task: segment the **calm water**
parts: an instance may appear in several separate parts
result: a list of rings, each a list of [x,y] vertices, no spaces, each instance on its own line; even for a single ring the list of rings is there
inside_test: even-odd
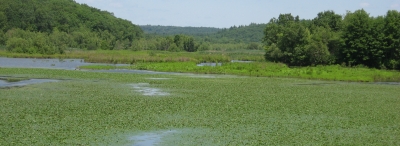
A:
[[[222,63],[200,63],[196,65],[199,66],[214,66],[212,67],[218,66],[222,66]]]
[[[169,72],[159,72],[153,71],[141,70],[137,70],[121,69],[113,69],[109,70],[87,70],[85,71],[98,72],[105,72],[120,73],[127,73],[142,74],[177,74],[179,73]]]
[[[134,136],[129,139],[135,142],[133,145],[134,146],[153,146],[158,145],[162,142],[162,138],[170,134],[172,134],[178,132],[174,130],[171,130],[167,131],[151,133],[142,133],[144,134]]]
[[[31,68],[45,68],[64,69],[73,70],[79,67],[80,66],[94,64],[92,63],[87,63],[82,59],[42,59],[22,58],[10,58],[0,57],[0,67],[12,67]]]
[[[30,79],[28,80],[23,80],[15,82],[8,82],[4,80],[0,80],[0,88],[11,87],[18,87],[34,84],[36,84],[50,82],[56,82],[59,80],[45,79]]]

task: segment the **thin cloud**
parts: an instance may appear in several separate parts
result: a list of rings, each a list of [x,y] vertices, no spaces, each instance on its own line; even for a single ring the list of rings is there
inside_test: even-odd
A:
[[[360,3],[360,7],[365,8],[370,6],[370,4],[365,2],[366,3]]]

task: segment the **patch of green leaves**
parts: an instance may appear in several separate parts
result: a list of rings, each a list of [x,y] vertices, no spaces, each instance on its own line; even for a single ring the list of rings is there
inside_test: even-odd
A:
[[[167,136],[163,144],[186,145],[303,145],[309,144],[322,145],[399,145],[400,117],[400,101],[398,97],[400,93],[400,87],[396,85],[381,85],[369,83],[357,83],[322,81],[288,78],[215,76],[217,78],[196,78],[192,76],[172,75],[154,75],[119,73],[107,73],[46,69],[34,69],[0,68],[0,76],[23,76],[27,78],[42,78],[61,79],[61,81],[0,90],[0,127],[0,145],[104,145],[119,144],[123,145],[132,144],[129,139],[134,133],[158,131],[173,129],[179,132],[175,135]],[[150,87],[161,89],[171,94],[167,96],[151,97],[144,96],[132,89],[131,83],[149,83]],[[148,78],[170,78],[167,80],[152,80]]]

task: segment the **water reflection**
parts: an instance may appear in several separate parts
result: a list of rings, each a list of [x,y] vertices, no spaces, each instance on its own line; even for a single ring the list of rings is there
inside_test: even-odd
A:
[[[136,143],[132,146],[151,146],[158,145],[162,142],[162,138],[171,134],[178,132],[174,130],[170,130],[168,131],[159,132],[149,133],[142,133],[144,134],[134,136],[129,139],[135,142]]]

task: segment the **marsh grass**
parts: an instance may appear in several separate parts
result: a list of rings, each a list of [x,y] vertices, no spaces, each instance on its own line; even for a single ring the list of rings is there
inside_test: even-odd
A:
[[[168,130],[178,130],[177,134],[173,136],[167,136],[164,144],[183,145],[399,145],[400,122],[400,86],[394,85],[379,85],[367,83],[354,83],[310,80],[289,78],[245,77],[240,78],[227,76],[207,79],[176,75],[154,75],[114,73],[104,73],[77,71],[42,69],[0,68],[0,76],[23,76],[27,78],[41,78],[60,79],[64,81],[25,86],[20,88],[0,89],[0,145],[132,145],[133,141],[127,139],[134,134]],[[151,97],[142,95],[134,90],[128,84],[147,83],[151,87],[158,88],[171,94],[167,96]],[[151,80],[147,78],[170,78],[167,80]]]
[[[240,50],[230,50],[220,51],[212,50],[201,52],[198,53],[203,54],[219,54],[225,56],[229,56],[230,60],[234,60],[251,61],[265,61],[265,60],[264,56],[265,52],[264,50],[246,50],[242,49]]]
[[[338,65],[309,67],[294,67],[290,68],[283,64],[277,63],[272,63],[263,61],[263,50],[239,50],[217,51],[189,52],[146,51],[108,50],[82,51],[75,50],[64,54],[49,55],[33,54],[26,54],[10,53],[0,49],[0,56],[12,57],[29,58],[83,58],[86,62],[105,63],[117,64],[122,63],[134,65],[130,66],[122,66],[124,67],[109,65],[97,65],[80,67],[83,69],[130,69],[149,70],[169,72],[179,72],[205,74],[224,74],[241,75],[261,77],[282,77],[297,78],[342,81],[371,82],[379,81],[380,82],[400,82],[400,73],[396,71],[378,70],[358,67],[352,68],[342,67]],[[196,64],[203,62],[222,62],[223,66],[213,67],[197,67]],[[252,63],[229,63],[232,60],[256,61]]]
[[[199,62],[229,62],[232,60],[237,60],[264,61],[263,54],[266,52],[259,50],[239,50],[217,51],[212,50],[208,51],[192,52],[179,52],[157,51],[150,50],[148,51],[139,51],[117,50],[106,50],[84,51],[75,50],[73,51],[68,51],[64,54],[47,55],[39,54],[34,54],[14,53],[5,51],[0,49],[0,56],[14,58],[61,58],[65,59],[69,58],[74,59],[78,58],[81,59],[85,59],[85,61],[95,63],[118,63],[131,64],[139,62]]]
[[[196,52],[179,52],[157,51],[145,51],[111,50],[80,51],[78,50],[66,52],[65,54],[46,55],[38,54],[32,54],[14,53],[0,50],[0,56],[6,57],[17,58],[63,58],[65,59],[70,58],[74,58],[85,59],[86,62],[99,63],[115,63],[131,64],[139,62],[189,62],[187,61],[196,62],[228,62],[232,60],[232,59],[241,58],[234,54],[226,53],[222,51]],[[251,53],[245,53],[242,57],[247,59],[246,60],[252,59],[255,60],[259,60],[259,57],[256,57],[255,53],[249,52]]]
[[[133,65],[117,67],[119,69],[131,69],[148,70],[168,72],[194,73],[201,74],[222,74],[239,75],[261,77],[281,77],[294,78],[313,79],[320,80],[343,81],[366,82],[400,82],[400,72],[397,71],[381,70],[365,68],[350,68],[337,65],[327,66],[305,67],[288,67],[283,64],[267,62],[238,63],[223,63],[222,66],[197,66],[195,62],[165,62],[163,63],[137,63]],[[95,65],[93,66],[83,66],[80,68],[89,69],[110,69],[110,66],[101,66]]]

